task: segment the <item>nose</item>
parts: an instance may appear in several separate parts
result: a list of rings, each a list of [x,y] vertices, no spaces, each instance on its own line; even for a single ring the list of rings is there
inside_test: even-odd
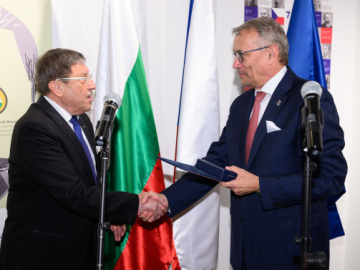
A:
[[[236,69],[240,68],[241,67],[241,63],[240,62],[237,58],[238,57],[234,57],[233,68]]]
[[[88,89],[91,90],[95,90],[96,89],[96,85],[92,79],[93,78],[89,78],[88,83]]]

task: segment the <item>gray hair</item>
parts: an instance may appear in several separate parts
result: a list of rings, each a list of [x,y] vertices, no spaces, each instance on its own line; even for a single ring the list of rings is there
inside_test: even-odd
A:
[[[49,82],[55,80],[59,78],[65,78],[69,76],[72,72],[72,66],[78,64],[85,64],[86,59],[81,53],[68,49],[62,49],[59,48],[50,50],[45,53],[37,60],[35,77],[36,79],[36,87],[38,92],[42,95],[48,94],[50,90],[48,86]],[[64,81],[65,84],[69,82]]]
[[[238,36],[242,30],[254,30],[260,35],[259,44],[257,44],[261,47],[272,45],[276,45],[279,50],[279,60],[281,64],[288,65],[288,58],[289,46],[287,37],[282,27],[273,19],[269,17],[261,17],[254,19],[250,20],[239,26],[232,29],[232,33]]]

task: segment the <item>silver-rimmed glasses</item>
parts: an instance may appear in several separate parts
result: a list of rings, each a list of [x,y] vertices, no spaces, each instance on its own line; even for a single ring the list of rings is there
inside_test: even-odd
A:
[[[59,78],[54,81],[65,80],[78,80],[83,83],[86,84],[88,84],[89,79],[92,78],[92,74],[88,74],[90,75],[87,77],[75,77],[63,78]]]

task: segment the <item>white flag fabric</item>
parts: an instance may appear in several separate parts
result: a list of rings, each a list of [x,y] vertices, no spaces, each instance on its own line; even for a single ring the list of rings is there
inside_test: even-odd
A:
[[[103,108],[103,98],[107,93],[112,92],[118,93],[122,98],[125,86],[131,71],[138,56],[139,44],[136,32],[135,24],[130,22],[134,22],[133,15],[131,11],[131,6],[128,0],[124,1],[111,1],[105,0],[104,6],[109,8],[104,8],[102,21],[99,53],[97,71],[97,83],[96,96],[94,101],[93,116],[93,124],[95,125],[97,120],[100,119]],[[120,10],[126,10],[120,14],[115,14]],[[126,41],[123,40],[126,36]]]
[[[212,1],[206,0],[190,0],[189,21],[182,90],[180,105],[178,128],[177,151],[176,161],[194,165],[198,158],[204,157],[211,143],[219,139],[219,105],[218,86],[217,63],[215,45],[215,28]],[[173,221],[173,229],[174,241],[178,262],[173,262],[173,270],[181,269],[186,270],[210,270],[217,264],[219,217],[219,186],[217,186],[205,197],[180,217]]]

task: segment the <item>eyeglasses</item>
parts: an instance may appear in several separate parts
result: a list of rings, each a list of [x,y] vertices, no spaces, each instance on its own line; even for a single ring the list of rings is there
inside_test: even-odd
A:
[[[233,52],[234,59],[236,57],[241,64],[244,60],[243,59],[243,54],[250,52],[257,51],[270,47],[271,45],[268,46],[255,49],[242,52],[241,51]]]
[[[84,84],[88,84],[89,79],[92,78],[92,74],[88,74],[90,75],[87,77],[77,77],[63,78],[59,78],[54,81],[65,80],[78,80],[82,83]]]

